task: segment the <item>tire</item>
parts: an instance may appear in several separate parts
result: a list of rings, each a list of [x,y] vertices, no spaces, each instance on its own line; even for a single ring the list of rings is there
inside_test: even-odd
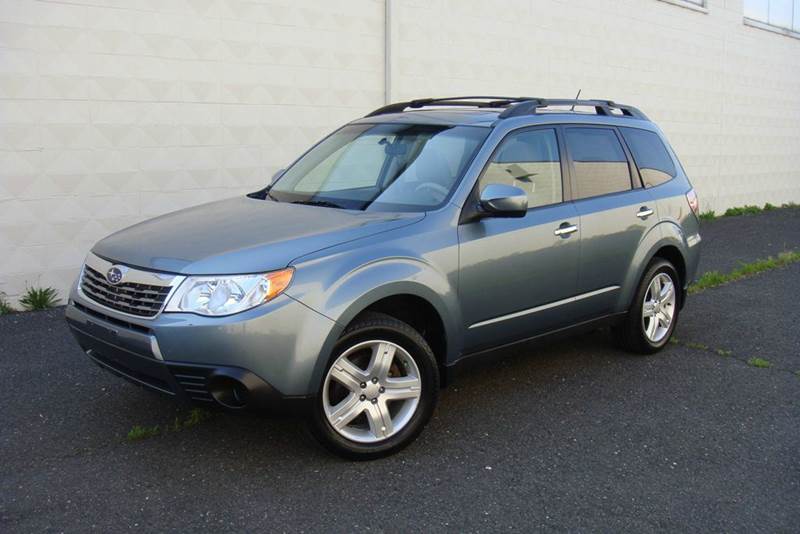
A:
[[[425,339],[409,325],[385,314],[368,312],[356,319],[344,332],[334,348],[314,401],[310,422],[311,434],[328,450],[347,459],[370,460],[394,454],[415,440],[429,420],[437,402],[439,390],[439,370],[434,354]]]
[[[628,313],[622,323],[614,328],[612,332],[621,347],[631,352],[641,354],[651,354],[659,351],[669,342],[678,321],[681,305],[681,281],[674,266],[669,262],[661,258],[655,258],[645,271],[640,282]],[[657,278],[662,283],[661,296],[653,308],[652,285]],[[667,278],[672,286],[671,300],[664,296],[663,291]],[[655,314],[649,318],[644,316],[646,298],[648,315]],[[668,326],[664,327],[664,321],[669,316]]]

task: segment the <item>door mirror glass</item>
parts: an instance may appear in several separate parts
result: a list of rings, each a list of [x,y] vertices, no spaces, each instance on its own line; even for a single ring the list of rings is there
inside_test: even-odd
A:
[[[527,213],[528,205],[528,198],[527,193],[518,187],[501,184],[490,184],[485,187],[481,191],[479,204],[481,209],[485,212],[486,216],[503,217],[523,217]]]

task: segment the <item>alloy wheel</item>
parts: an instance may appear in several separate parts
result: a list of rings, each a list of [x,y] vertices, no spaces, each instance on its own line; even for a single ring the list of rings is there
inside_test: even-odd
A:
[[[329,370],[324,381],[322,401],[325,415],[328,422],[335,431],[347,439],[361,443],[373,443],[385,440],[401,431],[410,421],[417,409],[420,400],[422,383],[418,366],[409,353],[398,344],[382,340],[371,340],[356,344],[338,356]]]
[[[642,309],[642,326],[646,337],[653,343],[660,343],[668,333],[674,317],[676,301],[676,294],[674,282],[667,273],[660,272],[651,281],[645,294]]]

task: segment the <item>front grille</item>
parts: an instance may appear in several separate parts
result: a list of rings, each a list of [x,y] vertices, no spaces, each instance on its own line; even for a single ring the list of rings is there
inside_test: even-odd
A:
[[[101,273],[85,264],[81,281],[81,289],[88,298],[106,307],[140,317],[153,317],[158,314],[171,290],[171,286],[161,286],[129,282],[120,283],[116,285],[110,284]]]

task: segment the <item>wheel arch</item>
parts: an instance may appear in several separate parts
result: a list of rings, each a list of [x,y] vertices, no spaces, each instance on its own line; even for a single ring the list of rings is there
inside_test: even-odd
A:
[[[423,337],[431,348],[441,369],[446,361],[448,344],[445,325],[439,311],[426,299],[417,295],[408,293],[402,293],[385,297],[373,302],[355,316],[351,321],[356,321],[364,314],[370,312],[379,312],[395,318],[411,326]]]
[[[650,263],[657,257],[663,258],[673,264],[680,277],[680,302],[682,307],[685,300],[686,289],[688,284],[687,277],[687,246],[683,237],[683,233],[679,227],[671,222],[662,222],[645,236],[638,249],[625,280],[618,304],[618,311],[627,311],[631,304],[632,300],[642,276]]]
[[[687,277],[686,270],[686,261],[680,250],[673,244],[664,244],[657,250],[653,254],[650,261],[657,257],[659,257],[668,261],[674,266],[677,271],[680,278],[680,284],[682,291],[685,290]]]
[[[331,357],[331,352],[342,331],[362,314],[371,311],[381,312],[407,323],[416,329],[430,345],[439,364],[442,377],[448,361],[453,361],[460,350],[458,333],[460,316],[455,294],[447,279],[423,262],[406,258],[397,258],[367,265],[348,275],[328,291],[321,312],[335,321],[339,326],[338,331],[330,333],[330,338],[325,344],[327,353],[321,354],[312,376],[312,390],[321,383],[322,377]]]

